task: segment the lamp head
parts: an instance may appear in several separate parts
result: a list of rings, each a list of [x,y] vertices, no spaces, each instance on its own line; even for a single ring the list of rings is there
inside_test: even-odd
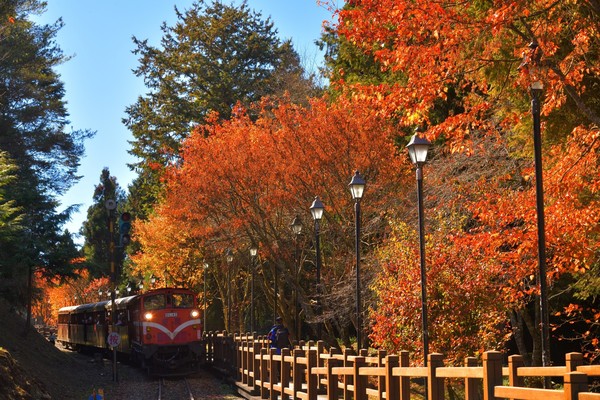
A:
[[[290,225],[292,230],[295,235],[299,235],[301,233],[302,229],[302,223],[298,215],[296,215],[294,219]]]
[[[364,191],[364,190],[366,183],[362,176],[360,174],[358,170],[357,170],[352,178],[351,182],[349,184],[353,199],[358,200],[362,198]]]
[[[324,206],[318,196],[315,196],[315,198],[310,208],[310,210],[314,220],[319,221],[317,220],[321,220],[323,214],[324,208]]]
[[[419,166],[425,163],[427,159],[427,154],[431,144],[427,139],[418,137],[417,134],[414,134],[406,147],[408,149],[411,160],[415,165]]]

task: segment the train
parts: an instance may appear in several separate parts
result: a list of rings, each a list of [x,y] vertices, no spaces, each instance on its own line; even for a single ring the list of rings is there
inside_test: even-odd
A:
[[[131,361],[145,369],[150,375],[161,376],[182,375],[196,371],[204,362],[206,354],[206,348],[203,339],[203,328],[200,317],[201,313],[198,307],[196,294],[191,290],[179,288],[161,288],[150,290],[144,293],[115,299],[114,306],[111,300],[64,307],[58,311],[58,329],[56,341],[68,349],[78,350],[91,349],[105,352],[114,349],[122,356],[127,356]],[[113,341],[114,347],[109,347],[109,338],[116,339],[113,333],[117,333],[120,340]]]

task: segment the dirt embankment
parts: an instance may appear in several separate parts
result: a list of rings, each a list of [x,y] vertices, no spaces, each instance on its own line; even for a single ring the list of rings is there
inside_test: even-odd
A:
[[[0,400],[72,400],[87,399],[93,387],[105,387],[111,379],[88,362],[60,350],[32,328],[24,336],[25,321],[7,306],[0,302]]]

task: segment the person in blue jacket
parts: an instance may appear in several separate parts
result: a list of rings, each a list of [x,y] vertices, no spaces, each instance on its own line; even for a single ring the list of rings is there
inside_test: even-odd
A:
[[[275,325],[271,328],[266,338],[270,341],[270,347],[276,349],[276,354],[280,354],[282,348],[289,348],[290,344],[289,337],[289,330],[283,325],[283,321],[282,317],[278,316],[275,321],[276,321]]]

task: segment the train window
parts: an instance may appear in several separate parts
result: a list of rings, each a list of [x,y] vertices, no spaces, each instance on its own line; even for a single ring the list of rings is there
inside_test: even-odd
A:
[[[194,304],[194,302],[193,295],[189,294],[181,293],[175,293],[171,295],[172,297],[171,301],[172,305],[172,307],[177,308],[192,308]]]
[[[160,294],[158,295],[154,295],[148,296],[144,298],[144,309],[147,310],[153,310],[164,309],[166,304],[166,299],[164,295]]]

